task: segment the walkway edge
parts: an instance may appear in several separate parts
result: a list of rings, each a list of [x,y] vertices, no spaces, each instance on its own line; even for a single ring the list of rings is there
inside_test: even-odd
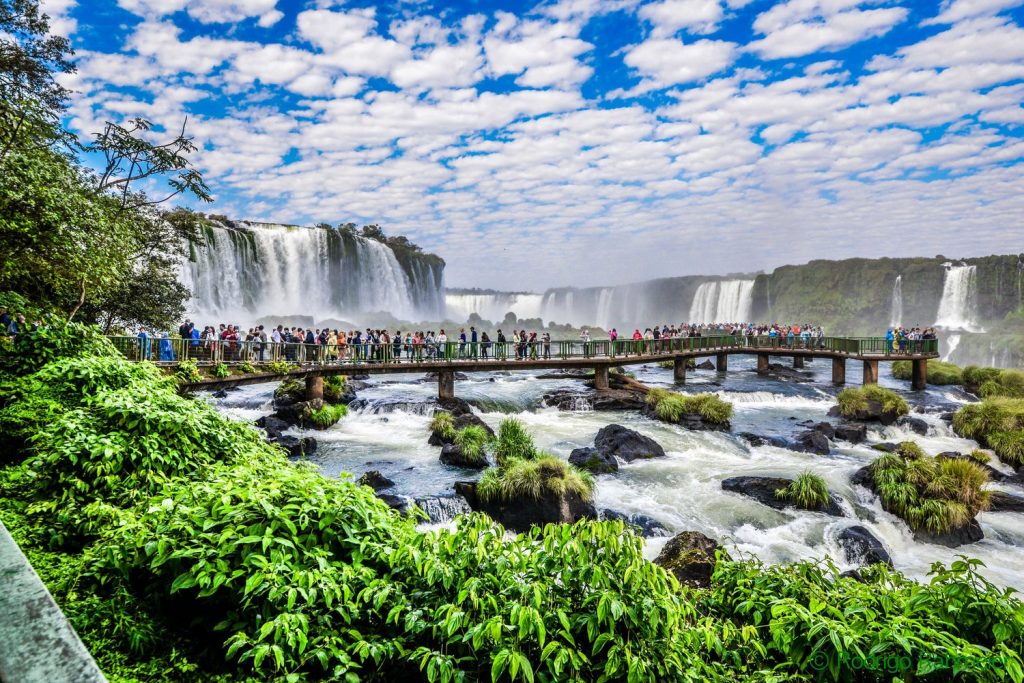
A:
[[[4,525],[0,521],[0,681],[7,683],[106,683],[106,679],[71,625]]]

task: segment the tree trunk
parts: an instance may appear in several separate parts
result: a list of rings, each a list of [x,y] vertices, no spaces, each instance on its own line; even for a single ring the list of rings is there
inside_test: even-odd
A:
[[[74,307],[70,312],[68,318],[68,322],[70,323],[81,307],[84,304],[86,295],[86,282],[84,277],[80,284],[80,296],[78,301]]]

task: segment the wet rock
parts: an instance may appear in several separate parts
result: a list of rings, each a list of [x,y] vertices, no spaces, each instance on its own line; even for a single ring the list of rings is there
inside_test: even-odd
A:
[[[394,486],[394,482],[382,474],[377,470],[370,470],[362,475],[357,481],[358,484],[371,487],[374,491],[379,491]]]
[[[813,425],[811,429],[820,433],[830,440],[835,438],[835,428],[833,424],[828,422],[820,422]]]
[[[940,419],[946,422],[951,423],[955,414],[955,410],[954,412],[944,412],[939,415]]]
[[[571,452],[568,460],[570,464],[595,474],[604,474],[617,472],[619,468],[617,460],[614,455],[605,454],[599,451],[595,448],[577,448]]]
[[[300,437],[289,435],[283,435],[272,439],[268,439],[269,442],[277,445],[283,448],[290,457],[302,457],[310,455],[316,451],[318,444],[315,438],[309,437]]]
[[[926,435],[929,427],[927,422],[921,418],[913,417],[908,415],[899,418],[896,423],[897,425],[906,427],[918,435]]]
[[[831,447],[828,437],[820,431],[815,430],[808,430],[797,435],[787,446],[791,450],[799,452],[810,453],[820,455],[826,455],[830,453]]]
[[[867,427],[863,424],[840,424],[835,427],[834,432],[834,439],[855,444],[863,442],[867,437]]]
[[[455,430],[457,431],[469,426],[478,426],[484,429],[492,438],[495,434],[493,429],[474,413],[468,403],[461,399],[456,398],[452,399],[439,399],[438,404],[444,411],[452,414]],[[448,439],[433,431],[428,439],[428,444],[434,446],[441,446],[452,442]]]
[[[783,437],[760,435],[750,432],[742,432],[737,435],[754,447],[768,445],[783,448],[787,447],[788,443]]]
[[[696,364],[695,369],[700,370],[715,370],[715,365],[709,360],[705,360]]]
[[[221,389],[212,393],[212,398],[220,399],[227,398],[228,394],[227,389]]]
[[[877,451],[889,453],[893,453],[897,451],[899,447],[899,444],[891,442],[882,442],[880,443],[872,444],[871,447],[872,449]]]
[[[851,478],[851,484],[861,486],[873,491],[874,489],[874,485],[869,466],[864,466],[855,471]]]
[[[865,582],[863,577],[858,569],[852,569],[841,572],[839,575],[839,578],[844,579],[851,579],[860,583],[864,583]]]
[[[762,374],[770,376],[786,381],[802,383],[809,383],[813,381],[813,374],[806,372],[802,372],[791,367],[777,363],[771,363],[767,372]]]
[[[517,498],[507,501],[484,502],[476,495],[476,482],[456,481],[454,490],[464,497],[473,510],[483,512],[508,529],[524,533],[534,526],[552,523],[574,523],[582,519],[597,519],[597,511],[593,504],[572,491],[561,495],[550,495],[537,499],[527,497]]]
[[[895,424],[899,417],[896,413],[888,411],[883,411],[883,407],[880,402],[872,400],[867,400],[867,409],[859,410],[854,416],[842,416],[849,420],[868,422],[876,421],[887,426]],[[842,417],[838,405],[831,407],[827,415],[835,417]]]
[[[543,402],[545,406],[554,407],[562,411],[575,411],[591,409],[597,411],[623,411],[640,410],[645,404],[644,396],[640,392],[622,389],[592,390],[560,389],[544,395]]]
[[[612,521],[621,521],[628,526],[632,527],[635,532],[645,538],[669,536],[670,532],[660,522],[649,516],[637,513],[629,515],[610,509],[603,509],[601,512],[601,519]]]
[[[738,476],[724,479],[721,485],[724,490],[747,496],[767,506],[780,510],[787,508],[794,507],[792,503],[776,495],[776,491],[789,485],[794,480],[778,477],[754,476]],[[826,505],[811,509],[811,511],[821,512],[834,516],[840,516],[844,515],[837,496],[830,494],[830,502]]]
[[[992,493],[990,512],[1009,512],[1020,513],[1024,512],[1024,497],[1018,496],[1003,492],[996,491]]]
[[[465,498],[457,494],[448,495],[418,497],[414,499],[415,504],[425,513],[431,523],[444,523],[452,521],[458,515],[473,512]]]
[[[914,538],[919,541],[953,548],[979,541],[984,538],[984,533],[976,519],[971,519],[966,525],[944,534],[933,534],[923,530],[914,531]]]
[[[600,430],[595,438],[595,449],[603,456],[621,459],[628,462],[638,459],[647,459],[666,456],[665,451],[656,441],[635,431],[617,424],[612,424],[604,427]]]
[[[699,532],[693,531],[684,531],[670,539],[654,561],[675,576],[680,583],[694,588],[705,588],[710,586],[717,559],[716,554],[720,547],[718,542]]]
[[[379,492],[374,495],[393,509],[402,514],[407,514],[413,501],[409,496],[384,493]]]
[[[477,459],[466,456],[458,445],[451,443],[443,445],[439,458],[441,463],[446,465],[471,469],[481,469],[487,467],[487,462],[486,458],[481,458]]]
[[[293,425],[272,415],[259,417],[254,423],[258,427],[263,429],[269,438],[276,438],[281,436],[281,434]]]
[[[866,528],[860,525],[855,525],[844,529],[837,535],[837,542],[843,549],[847,562],[867,565],[876,564],[884,564],[892,566],[891,556],[882,542],[878,539]]]

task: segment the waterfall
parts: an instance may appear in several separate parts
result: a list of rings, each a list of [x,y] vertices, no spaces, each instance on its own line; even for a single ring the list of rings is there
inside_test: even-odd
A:
[[[192,258],[182,265],[182,282],[194,292],[188,311],[199,324],[233,323],[244,324],[263,317],[302,315],[322,320],[335,317],[352,321],[362,314],[382,312],[403,320],[439,319],[443,314],[443,265],[421,254],[404,255],[405,267],[392,248],[380,242],[329,229],[299,227],[238,221],[226,226],[209,226],[204,229],[203,242],[193,245]]]
[[[947,263],[942,292],[935,325],[948,330],[981,331],[975,320],[977,309],[976,265],[961,265],[957,266]]]
[[[890,327],[896,327],[902,324],[903,314],[902,279],[902,275],[897,275],[894,282],[892,296],[890,314]]]
[[[431,523],[445,523],[450,522],[458,515],[471,513],[472,509],[464,497],[458,495],[418,497],[414,499],[415,504],[426,514]]]
[[[614,289],[610,287],[601,288],[598,298],[596,319],[595,324],[603,329],[608,330],[616,325],[615,319],[616,314],[612,309],[612,302]]]
[[[951,361],[954,353],[959,345],[961,338],[961,334],[951,334],[946,338],[945,349],[945,353],[940,360],[947,361]]]
[[[448,318],[460,323],[466,321],[471,314],[475,313],[485,320],[500,324],[507,313],[512,312],[521,319],[542,317],[543,296],[539,294],[498,292],[492,293],[454,293],[450,292],[445,294],[445,302]]]
[[[690,322],[709,323],[748,322],[751,310],[754,280],[722,280],[702,283],[696,291],[690,308],[689,317]]]

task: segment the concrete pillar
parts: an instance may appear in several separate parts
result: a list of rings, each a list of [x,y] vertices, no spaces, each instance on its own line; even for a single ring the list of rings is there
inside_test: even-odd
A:
[[[846,358],[832,358],[832,381],[834,385],[841,385],[845,384],[846,372]]]
[[[865,385],[878,383],[878,360],[865,360],[863,363],[863,384]]]
[[[727,371],[728,367],[728,354],[724,353],[717,353],[716,356],[716,370],[720,372]]]
[[[601,390],[605,390],[609,389],[609,371],[607,366],[599,366],[594,369],[595,374],[594,377],[594,383],[595,389]]]
[[[769,358],[768,354],[762,354],[757,354],[757,372],[761,374],[766,374],[769,370]]]
[[[805,360],[803,356],[793,356],[793,369],[804,369],[804,360]]]
[[[306,388],[306,400],[322,399],[324,394],[323,383],[323,377],[319,375],[310,375],[305,378]]]
[[[923,390],[926,388],[927,380],[927,359],[917,359],[912,361],[912,390]]]
[[[455,398],[455,378],[454,371],[440,371],[438,374],[438,395],[440,399],[446,399]]]
[[[675,384],[685,384],[686,380],[686,373],[688,358],[683,356],[676,356],[674,359],[673,374]]]

